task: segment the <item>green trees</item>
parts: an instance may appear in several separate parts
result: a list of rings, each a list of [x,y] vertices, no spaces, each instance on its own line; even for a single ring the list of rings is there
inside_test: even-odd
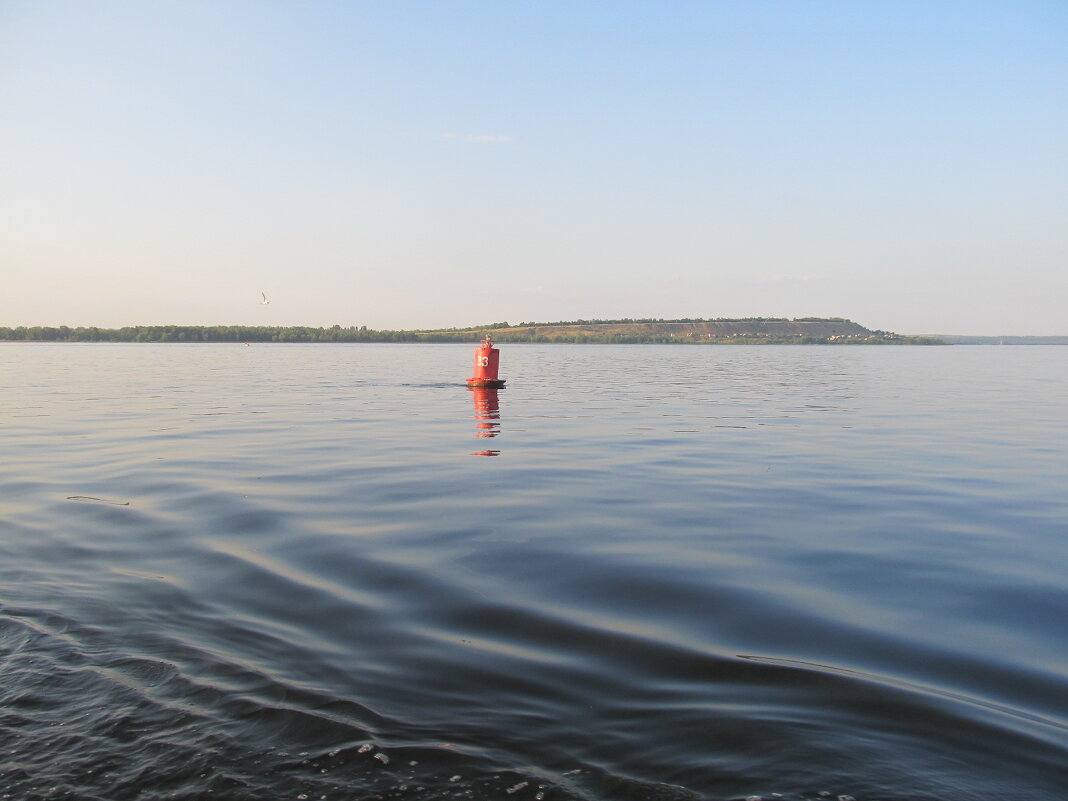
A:
[[[286,343],[406,342],[463,343],[475,342],[488,330],[499,343],[564,343],[667,344],[946,344],[940,340],[924,337],[907,337],[883,331],[871,331],[841,318],[809,318],[790,320],[770,318],[707,320],[582,320],[559,323],[525,323],[515,327],[503,322],[461,329],[442,329],[418,331],[373,330],[366,327],[334,325],[328,328],[301,326],[192,326],[170,325],[129,326],[115,329],[64,326],[0,327],[0,340],[51,342],[140,342],[173,343],[269,342]],[[704,334],[687,324],[729,323]],[[841,323],[848,327],[837,326],[830,330],[820,323]]]
[[[336,325],[329,328],[316,328],[301,326],[278,327],[274,326],[204,326],[148,325],[106,329],[91,327],[70,328],[66,326],[0,327],[0,340],[16,341],[65,342],[318,342],[401,341],[418,339],[406,332],[381,332],[353,326],[346,328]]]

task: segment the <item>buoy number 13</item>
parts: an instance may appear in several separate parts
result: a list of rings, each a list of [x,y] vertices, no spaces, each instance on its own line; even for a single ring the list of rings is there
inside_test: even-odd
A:
[[[489,363],[489,356],[478,356],[476,359],[478,366],[483,367],[487,367]]]

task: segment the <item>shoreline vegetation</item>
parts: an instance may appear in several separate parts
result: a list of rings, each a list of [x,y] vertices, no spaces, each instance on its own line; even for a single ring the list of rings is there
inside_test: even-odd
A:
[[[441,343],[472,343],[489,333],[497,343],[639,344],[809,344],[850,345],[854,344],[933,345],[949,344],[936,336],[907,336],[880,330],[870,330],[845,318],[771,318],[651,319],[581,320],[546,323],[525,322],[514,326],[506,321],[473,327],[424,330],[375,330],[362,326],[341,327],[206,325],[143,325],[115,328],[52,326],[0,327],[0,341],[66,342],[231,343],[271,342],[294,343],[363,342],[367,343],[412,342]]]

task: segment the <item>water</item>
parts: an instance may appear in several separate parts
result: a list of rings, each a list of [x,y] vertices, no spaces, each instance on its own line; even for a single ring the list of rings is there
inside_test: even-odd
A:
[[[0,799],[657,799],[1046,800],[1068,795],[1068,348],[504,346],[501,367],[509,386],[495,397],[465,390],[473,347],[442,345],[0,345]]]

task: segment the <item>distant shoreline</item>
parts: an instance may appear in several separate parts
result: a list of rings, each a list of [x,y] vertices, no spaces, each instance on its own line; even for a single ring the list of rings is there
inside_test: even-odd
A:
[[[959,345],[1068,345],[1068,336],[1014,336],[1010,335],[1000,336],[941,335],[932,335],[948,344]]]
[[[831,345],[883,344],[906,345],[970,345],[1009,346],[1068,345],[1068,336],[970,335],[925,334],[903,335],[885,331],[872,331],[846,319],[800,319],[752,318],[705,320],[581,321],[553,323],[525,323],[514,327],[504,322],[458,329],[410,330],[375,330],[362,327],[256,326],[218,326],[148,325],[117,328],[46,326],[0,327],[0,342],[225,343],[476,343],[488,333],[497,343],[572,344],[646,344],[779,345],[808,344]]]
[[[701,319],[584,320],[512,325],[507,322],[453,329],[389,331],[352,326],[311,327],[303,326],[224,326],[145,325],[114,328],[54,326],[0,327],[0,341],[65,342],[200,343],[304,342],[309,343],[401,343],[406,342],[473,343],[488,334],[499,343],[580,344],[709,344],[717,345],[786,344],[854,345],[859,344],[918,345],[947,345],[942,338],[927,336],[907,336],[885,331],[868,329],[844,318],[721,318]]]

